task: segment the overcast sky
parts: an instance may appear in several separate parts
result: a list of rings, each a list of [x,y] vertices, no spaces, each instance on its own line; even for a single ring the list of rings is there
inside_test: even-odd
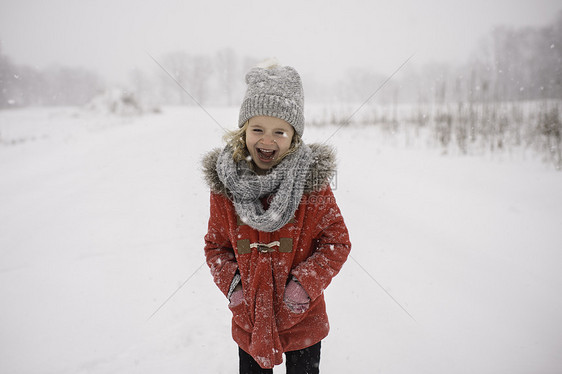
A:
[[[155,67],[145,50],[158,57],[167,52],[181,50],[195,54],[212,53],[229,46],[239,54],[262,58],[276,56],[283,64],[294,65],[300,72],[320,78],[332,75],[339,76],[350,67],[372,67],[380,73],[389,74],[414,53],[413,64],[420,65],[430,61],[458,63],[464,61],[476,47],[479,40],[496,25],[539,26],[552,22],[561,6],[558,0],[460,0],[444,1],[434,0],[356,1],[308,1],[286,0],[277,2],[238,0],[222,1],[150,0],[82,0],[0,0],[0,37],[3,52],[15,62],[43,68],[51,64],[91,68],[113,80],[118,80],[135,67],[146,69]]]

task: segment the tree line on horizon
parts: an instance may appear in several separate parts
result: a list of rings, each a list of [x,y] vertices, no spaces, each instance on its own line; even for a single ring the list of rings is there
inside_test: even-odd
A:
[[[379,104],[415,103],[482,102],[519,101],[553,99],[562,101],[562,10],[553,22],[543,27],[497,27],[484,38],[466,63],[461,66],[434,63],[418,67],[411,63],[378,93],[375,99]],[[256,58],[238,55],[232,48],[226,48],[212,55],[198,55],[183,51],[175,51],[158,57],[159,63],[166,71],[156,67],[150,72],[135,70],[131,72],[129,82],[122,90],[140,102],[144,101],[152,105],[196,105],[194,99],[201,105],[238,105],[244,93],[244,73],[258,62]],[[0,108],[61,105],[70,106],[84,105],[109,88],[102,78],[96,73],[87,69],[66,67],[54,67],[43,70],[14,63],[0,50]],[[377,72],[376,67],[353,67],[344,72],[338,81],[325,82],[303,79],[308,102],[335,103],[363,102],[388,78]],[[178,83],[188,91],[189,95],[178,87]]]

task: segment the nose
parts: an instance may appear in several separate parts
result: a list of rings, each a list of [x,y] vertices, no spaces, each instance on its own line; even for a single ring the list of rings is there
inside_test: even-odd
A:
[[[275,141],[272,136],[268,134],[264,134],[264,135],[261,140],[261,143],[264,145],[272,145],[276,142]]]

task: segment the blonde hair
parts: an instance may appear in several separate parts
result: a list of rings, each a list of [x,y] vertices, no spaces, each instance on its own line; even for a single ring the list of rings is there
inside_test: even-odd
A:
[[[227,132],[223,138],[233,151],[233,159],[235,162],[239,162],[243,160],[247,161],[252,168],[256,165],[253,163],[246,145],[246,132],[249,126],[249,121],[248,119],[241,128]],[[290,148],[282,155],[278,159],[275,164],[276,165],[289,155],[293,153],[298,149],[302,142],[302,139],[295,130],[292,138]]]

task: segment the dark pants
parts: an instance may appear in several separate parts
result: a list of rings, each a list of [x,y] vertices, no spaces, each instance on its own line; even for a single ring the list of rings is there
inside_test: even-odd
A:
[[[319,370],[320,352],[321,344],[320,342],[310,347],[300,350],[287,352],[285,353],[287,374],[318,374]],[[240,348],[239,347],[240,367],[240,374],[273,374],[273,369],[262,369],[251,356]]]

